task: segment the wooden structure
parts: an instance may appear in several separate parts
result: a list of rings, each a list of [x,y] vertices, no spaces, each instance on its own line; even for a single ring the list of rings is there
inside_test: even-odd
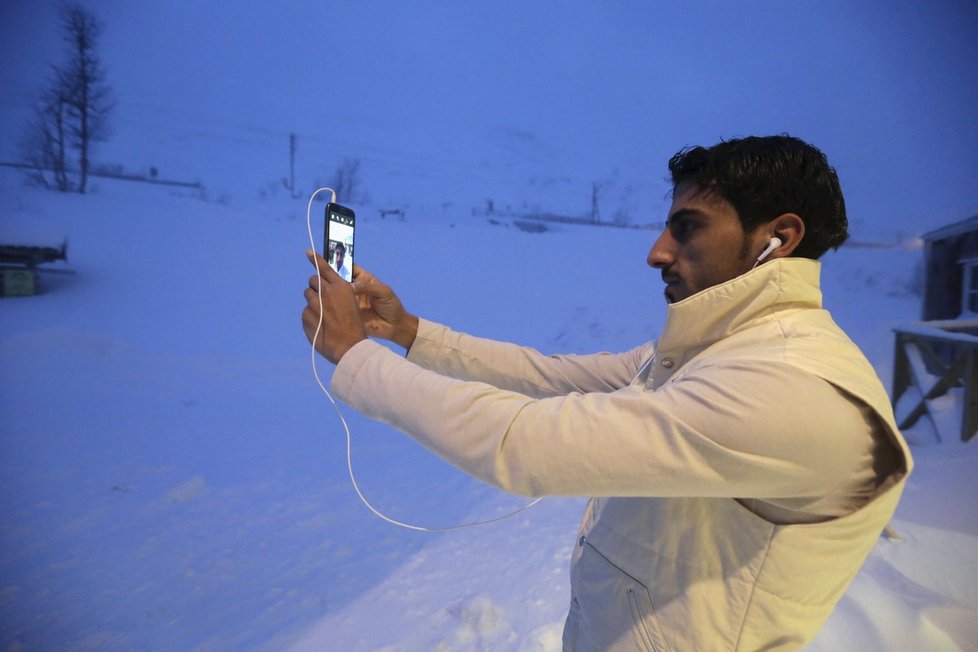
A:
[[[61,247],[14,245],[0,244],[0,297],[17,296],[29,296],[37,293],[37,270],[40,265],[61,260],[67,260],[67,243],[62,243]]]
[[[894,408],[909,389],[915,388],[919,396],[915,405],[897,417],[900,429],[912,427],[921,417],[927,417],[933,422],[939,441],[943,435],[930,403],[955,388],[963,389],[960,437],[964,442],[973,438],[978,430],[978,215],[922,235],[925,247],[925,286],[922,310],[922,321],[896,328],[893,389]]]
[[[943,440],[939,425],[940,421],[932,411],[930,403],[956,387],[961,387],[963,391],[960,437],[963,442],[974,437],[978,428],[978,319],[923,322],[895,329],[896,339],[894,366],[893,401],[894,408],[909,388],[915,388],[917,392],[916,402],[902,416],[898,415],[898,428],[911,428],[922,417],[928,417],[934,425],[938,440]]]
[[[925,267],[926,281],[921,318],[926,321],[955,319],[964,314],[978,314],[978,215],[962,221],[951,224],[923,235],[925,250]]]

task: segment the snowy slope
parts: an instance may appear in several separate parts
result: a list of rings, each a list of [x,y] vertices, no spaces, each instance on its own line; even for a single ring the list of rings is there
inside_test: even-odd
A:
[[[72,275],[44,275],[42,295],[0,303],[3,420],[2,477],[4,635],[8,641],[45,648],[102,641],[111,648],[191,649],[214,639],[219,649],[247,648],[340,607],[432,539],[396,530],[371,517],[355,499],[346,476],[340,424],[313,382],[299,320],[307,268],[303,201],[278,200],[241,211],[158,188],[103,182],[90,197],[62,196],[22,188],[16,175],[3,176],[3,232],[59,229],[68,234]],[[405,298],[421,312],[443,318],[454,304],[459,325],[540,342],[563,337],[588,303],[580,294],[599,295],[606,283],[581,270],[565,269],[566,289],[530,284],[525,269],[505,264],[492,273],[502,291],[470,292],[501,249],[518,259],[552,267],[560,257],[543,239],[468,218],[458,224],[381,222],[364,211],[359,246],[378,262],[373,268],[391,280],[407,250],[450,251],[455,274],[444,274],[445,257],[415,261],[396,276]],[[457,522],[489,492],[374,424],[348,414],[356,439],[355,459],[364,490],[393,516],[438,526]],[[591,249],[588,234],[557,233],[552,236],[567,256]],[[626,252],[630,245],[620,233],[616,248]],[[486,261],[464,270],[458,261]],[[528,307],[517,314],[509,311],[516,301]]]
[[[26,649],[185,650],[276,649],[556,649],[567,593],[567,564],[582,501],[553,499],[498,525],[445,534],[426,534],[396,529],[371,516],[355,498],[346,474],[341,425],[314,383],[298,319],[306,277],[304,201],[278,198],[234,208],[163,188],[102,181],[90,197],[65,196],[23,188],[15,175],[3,174],[0,230],[61,230],[69,235],[71,275],[44,275],[42,295],[0,301],[0,402],[2,409],[0,520],[0,646]],[[529,343],[546,351],[620,349],[654,335],[664,312],[657,275],[643,263],[654,232],[564,225],[538,235],[469,215],[384,221],[364,207],[360,246],[361,261],[398,288],[405,302],[418,312],[477,333]],[[978,476],[975,447],[944,445],[918,449],[919,464],[895,524],[902,541],[882,541],[813,649],[891,649],[893,641],[914,641],[916,649],[969,649],[978,603],[973,587],[978,520],[967,506]],[[471,481],[389,430],[345,411],[353,430],[355,467],[366,494],[393,517],[436,527],[498,515],[524,504]],[[917,298],[907,292],[918,252],[844,249],[826,262],[825,294],[836,316],[881,369],[889,366],[888,323],[917,316]],[[592,271],[597,242],[604,274]]]

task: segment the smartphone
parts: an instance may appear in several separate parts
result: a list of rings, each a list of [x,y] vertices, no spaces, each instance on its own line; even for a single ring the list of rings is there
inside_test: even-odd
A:
[[[347,281],[352,281],[352,273],[354,260],[355,226],[356,221],[354,211],[348,208],[335,203],[328,203],[325,212],[325,217],[324,256],[330,265]]]

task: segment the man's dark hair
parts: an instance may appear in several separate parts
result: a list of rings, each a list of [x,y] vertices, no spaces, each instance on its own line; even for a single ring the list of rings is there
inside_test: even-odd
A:
[[[836,172],[829,164],[825,155],[815,147],[797,138],[786,135],[764,137],[749,137],[724,141],[711,147],[686,147],[673,156],[669,163],[674,194],[679,185],[691,183],[703,191],[713,193],[729,202],[735,208],[745,231],[753,231],[756,227],[785,213],[796,213],[805,222],[805,235],[792,255],[818,260],[829,248],[837,249],[848,237],[845,204]]]

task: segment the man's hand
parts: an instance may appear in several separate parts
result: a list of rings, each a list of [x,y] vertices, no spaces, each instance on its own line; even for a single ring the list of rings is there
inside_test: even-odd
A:
[[[315,344],[315,349],[331,362],[337,364],[344,354],[356,344],[366,338],[366,332],[360,316],[360,308],[352,285],[346,281],[319,255],[310,251],[306,254],[314,265],[318,260],[319,274],[311,277],[304,294],[307,304],[302,314],[302,324],[307,337],[311,343],[318,327],[319,332]]]
[[[353,273],[354,287],[359,302],[361,319],[367,331],[371,336],[392,341],[409,350],[416,338],[418,327],[418,318],[405,310],[401,302],[391,288],[383,283],[369,272],[355,264]]]

